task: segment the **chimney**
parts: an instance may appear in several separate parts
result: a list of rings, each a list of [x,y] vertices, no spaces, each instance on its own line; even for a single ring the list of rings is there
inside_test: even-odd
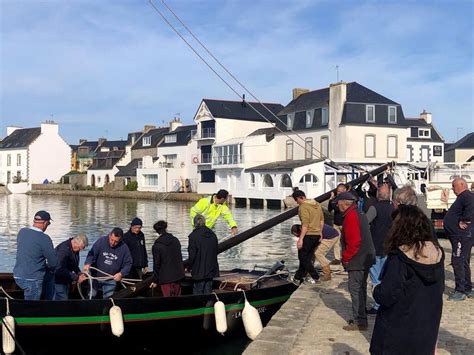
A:
[[[143,133],[146,133],[152,129],[154,129],[157,127],[153,125],[145,125],[143,131]]]
[[[420,113],[420,118],[424,120],[427,124],[431,124],[432,122],[432,114],[428,112],[427,113],[425,109],[424,109],[422,113]]]
[[[18,129],[22,128],[21,127],[13,126],[8,126],[7,129],[7,136],[8,136]]]
[[[83,144],[83,143],[87,142],[87,139],[79,139],[79,145]]]
[[[295,99],[301,95],[310,91],[309,89],[301,88],[293,88],[292,92],[293,94],[293,100]]]
[[[170,132],[171,132],[175,131],[178,127],[182,126],[182,123],[179,117],[175,117],[174,119],[170,121]]]
[[[47,120],[43,123],[41,123],[41,133],[44,134],[58,134],[59,131],[58,124],[51,120]]]
[[[106,143],[106,138],[98,138],[98,146],[101,146],[105,141]]]

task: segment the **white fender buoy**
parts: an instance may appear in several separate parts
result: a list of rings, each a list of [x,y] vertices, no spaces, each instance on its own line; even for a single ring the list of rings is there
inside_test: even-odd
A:
[[[225,304],[221,301],[217,301],[214,305],[214,309],[216,328],[217,332],[219,332],[222,336],[227,330],[227,319],[226,315]]]
[[[15,321],[13,317],[9,315],[8,315],[3,318],[2,327],[2,336],[3,352],[6,354],[10,354],[14,353],[15,349],[15,342],[13,337],[15,334]],[[8,330],[9,328],[10,332]]]
[[[245,299],[245,304],[244,308],[242,312],[242,317],[245,330],[248,337],[253,340],[258,336],[263,329],[263,326],[257,309],[254,307]]]
[[[120,308],[114,304],[114,306],[110,308],[109,313],[111,328],[113,335],[119,337],[123,334],[124,330],[124,324],[123,319],[122,312]]]

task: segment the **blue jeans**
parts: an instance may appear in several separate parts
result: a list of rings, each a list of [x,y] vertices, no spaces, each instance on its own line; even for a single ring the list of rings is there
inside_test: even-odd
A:
[[[24,291],[24,299],[27,300],[40,300],[42,291],[43,281],[42,279],[40,280],[17,278],[15,276],[15,281],[18,286]]]
[[[210,294],[212,291],[213,280],[211,279],[203,279],[205,280],[194,281],[193,288],[193,293],[194,295],[203,294]]]
[[[55,300],[67,300],[69,297],[69,285],[67,284],[60,284],[56,283],[55,286]]]
[[[113,280],[101,281],[94,280],[93,285],[92,296],[94,299],[96,295],[98,290],[102,288],[102,297],[103,299],[108,298],[110,298],[114,292],[116,287],[116,281]]]
[[[372,290],[374,289],[376,285],[378,285],[380,282],[379,278],[382,271],[382,269],[387,258],[387,256],[376,256],[375,264],[373,264],[369,271],[371,281],[372,285]],[[375,302],[373,308],[378,310],[379,306],[380,305]]]
[[[53,300],[55,296],[55,274],[47,271],[46,272],[43,279],[42,292],[42,296],[41,298],[45,300]]]

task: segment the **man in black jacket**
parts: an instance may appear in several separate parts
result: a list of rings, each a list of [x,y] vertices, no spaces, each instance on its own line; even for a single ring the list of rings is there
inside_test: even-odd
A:
[[[131,226],[128,232],[124,234],[123,242],[128,246],[133,260],[133,265],[130,271],[130,274],[125,278],[136,279],[142,279],[143,274],[147,274],[148,263],[147,250],[146,250],[144,233],[141,231],[143,223],[141,219],[135,216],[131,222]]]
[[[208,294],[212,292],[213,278],[219,276],[219,269],[217,257],[218,253],[218,239],[214,232],[205,225],[206,220],[202,215],[198,214],[194,217],[194,231],[188,236],[189,240],[188,249],[189,259],[186,267],[191,270],[191,274],[194,281],[193,290],[193,294]]]
[[[69,290],[72,283],[76,282],[80,283],[85,279],[85,275],[80,272],[79,265],[79,252],[88,246],[88,238],[84,235],[80,235],[69,239],[59,244],[55,249],[58,260],[58,266],[55,272],[55,300],[65,300],[69,298]]]

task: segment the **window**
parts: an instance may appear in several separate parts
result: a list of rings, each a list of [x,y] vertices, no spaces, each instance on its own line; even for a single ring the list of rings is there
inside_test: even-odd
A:
[[[313,187],[317,186],[318,179],[314,174],[310,173],[307,174],[306,174],[300,179],[299,183],[302,184],[308,183],[312,185]]]
[[[373,135],[366,135],[365,138],[365,157],[374,157],[376,156],[375,151],[375,136]]]
[[[293,160],[293,141],[289,140],[286,144],[286,160]]]
[[[395,124],[397,123],[397,113],[396,106],[389,106],[388,109],[388,123]]]
[[[17,166],[21,166],[21,154],[17,154]]]
[[[320,146],[321,150],[320,148],[321,157],[328,158],[329,154],[329,137],[327,136],[322,136],[321,139]]]
[[[242,151],[242,144],[233,144],[235,145],[218,146],[214,148],[213,164],[218,165],[239,164],[243,163],[243,157],[241,153]]]
[[[420,161],[423,162],[428,162],[429,156],[429,152],[427,147],[422,147],[421,150],[421,157]]]
[[[143,138],[143,146],[150,146],[151,144],[151,136],[147,136]]]
[[[265,174],[263,181],[263,187],[273,187],[273,181],[272,177],[268,174]]]
[[[412,162],[413,160],[412,156],[413,152],[413,147],[410,145],[407,146],[406,154],[406,158],[408,162]]]
[[[145,185],[148,186],[157,186],[158,184],[158,175],[156,174],[150,174],[148,175],[144,175],[145,181]]]
[[[387,157],[392,158],[397,158],[397,154],[398,152],[397,148],[398,144],[398,137],[396,136],[388,136],[387,139]]]
[[[176,143],[177,141],[177,135],[175,134],[173,135],[166,135],[165,138],[165,143]]]
[[[289,113],[291,114],[287,114],[287,130],[292,130],[294,122],[295,117],[295,113]]]
[[[433,146],[433,155],[436,156],[442,156],[442,146]]]
[[[375,121],[375,106],[373,105],[366,105],[366,122],[374,123]]]
[[[7,154],[7,166],[11,166],[11,154]]]
[[[312,155],[313,147],[313,139],[311,138],[306,138],[305,141],[305,159],[312,159],[313,153]]]
[[[292,186],[292,182],[290,176],[288,174],[284,174],[281,179],[280,186],[281,187],[286,187],[291,188]]]
[[[251,173],[250,176],[250,187],[252,187],[252,188],[256,186],[256,181],[255,174]]]
[[[322,125],[328,125],[329,117],[329,113],[328,108],[324,107],[323,109],[322,107]]]
[[[424,138],[430,138],[430,130],[428,129],[419,129],[418,132],[418,136]]]
[[[309,110],[307,111],[306,112],[306,128],[312,127],[313,123],[314,115],[314,110]]]

